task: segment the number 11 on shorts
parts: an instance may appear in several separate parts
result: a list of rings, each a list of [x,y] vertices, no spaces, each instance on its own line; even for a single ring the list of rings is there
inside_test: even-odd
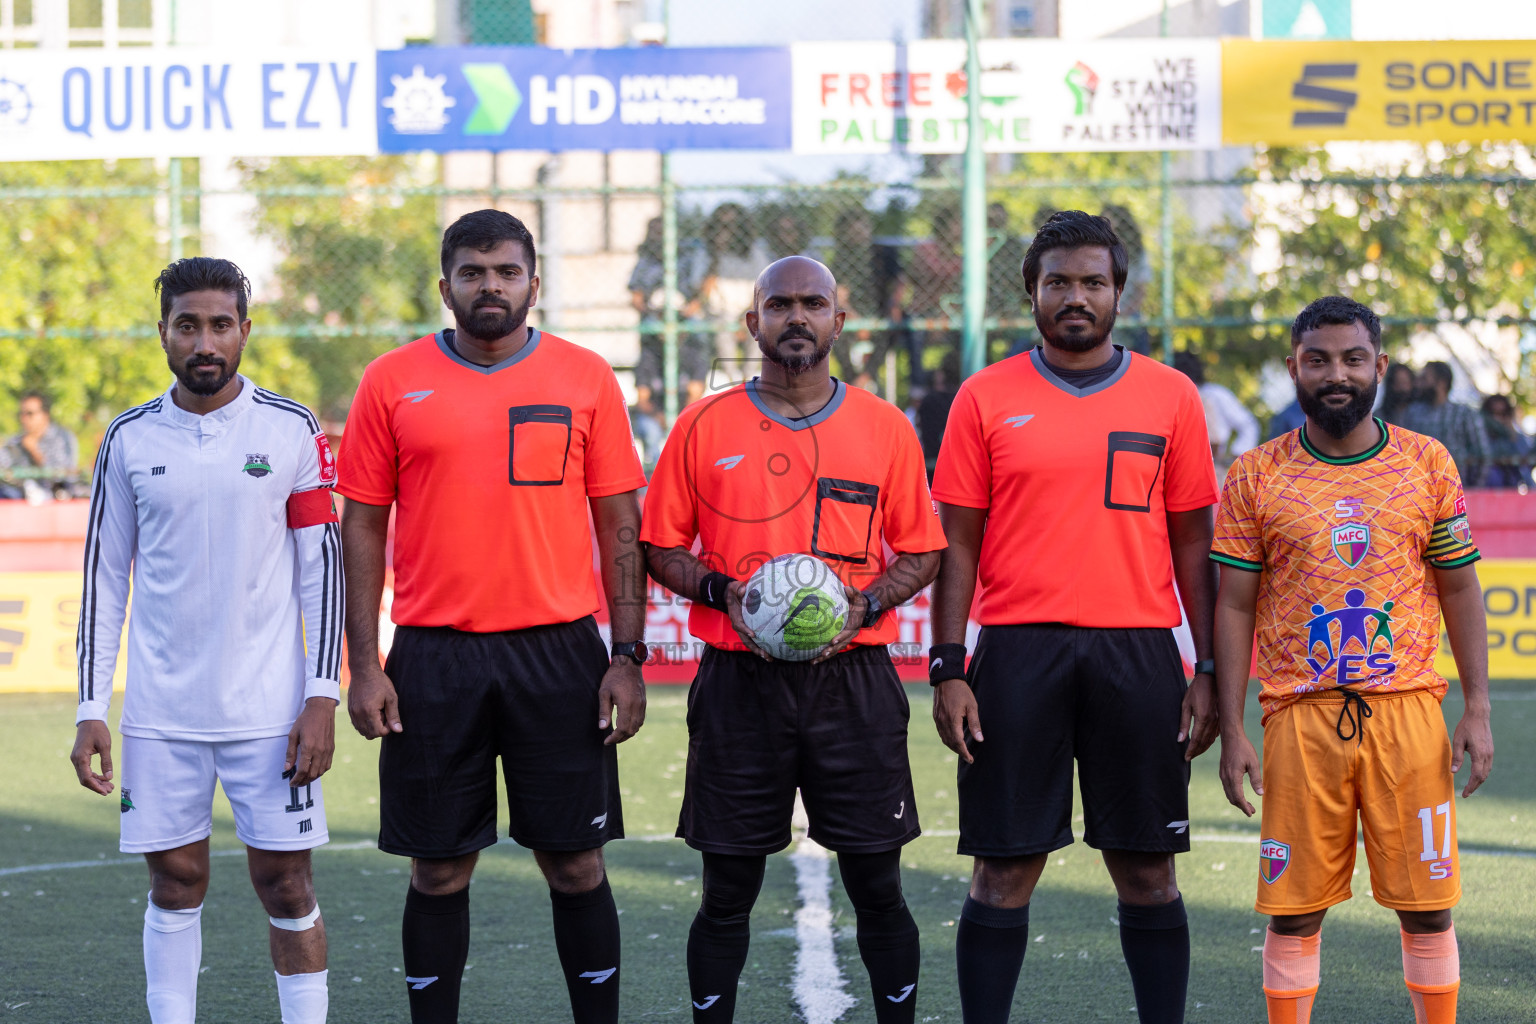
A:
[[[1451,845],[1451,830],[1450,803],[1446,802],[1434,807],[1422,807],[1417,811],[1422,830],[1423,848],[1420,856],[1421,862],[1430,862],[1430,875],[1432,879],[1445,879],[1450,877],[1452,863],[1450,859]],[[1440,816],[1444,819],[1441,831],[1441,842],[1437,851],[1434,839],[1433,819]]]

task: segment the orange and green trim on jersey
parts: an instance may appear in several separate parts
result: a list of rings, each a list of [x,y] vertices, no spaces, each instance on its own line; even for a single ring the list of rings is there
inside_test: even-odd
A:
[[[1260,572],[1264,569],[1262,563],[1250,561],[1214,551],[1209,554],[1210,559],[1223,565],[1250,572]]]
[[[1379,441],[1365,451],[1357,454],[1345,457],[1336,457],[1325,455],[1310,442],[1305,424],[1298,429],[1299,440],[1305,451],[1314,458],[1323,463],[1336,466],[1352,465],[1368,461],[1380,453],[1387,445],[1389,438],[1389,427],[1380,417],[1373,417],[1381,433]]]

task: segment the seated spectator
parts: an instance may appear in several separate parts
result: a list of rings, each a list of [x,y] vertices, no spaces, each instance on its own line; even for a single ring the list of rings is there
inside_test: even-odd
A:
[[[1450,366],[1446,362],[1434,361],[1425,364],[1418,377],[1418,399],[1405,411],[1402,424],[1405,428],[1434,438],[1442,443],[1453,457],[1464,488],[1481,487],[1483,473],[1488,461],[1488,442],[1482,418],[1471,406],[1450,400],[1449,396],[1454,377]]]
[[[1416,382],[1413,370],[1404,363],[1389,363],[1381,388],[1381,399],[1376,415],[1389,424],[1403,425],[1404,417],[1408,408],[1416,399]]]
[[[74,435],[51,421],[51,401],[39,391],[29,391],[21,396],[18,415],[21,432],[7,439],[0,448],[0,497],[45,500],[51,497],[67,498],[72,496],[78,483],[78,446]]]
[[[1513,488],[1532,485],[1533,441],[1518,428],[1513,402],[1506,396],[1494,395],[1485,399],[1481,408],[1483,424],[1489,440],[1490,462],[1483,479],[1483,486],[1494,488]]]

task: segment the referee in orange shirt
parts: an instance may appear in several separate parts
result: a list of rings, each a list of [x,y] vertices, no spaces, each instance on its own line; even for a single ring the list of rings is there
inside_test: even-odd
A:
[[[1174,854],[1189,850],[1188,763],[1214,740],[1212,633],[1215,574],[1209,562],[1216,484],[1199,394],[1184,375],[1112,343],[1111,333],[1127,274],[1127,252],[1106,219],[1071,210],[1055,214],[1035,236],[1021,267],[1043,345],[985,369],[962,385],[950,414],[932,486],[948,540],[932,600],[934,716],[942,740],[959,754],[960,853],[976,859],[956,938],[959,987],[965,1024],[1006,1022],[1027,944],[1029,901],[1050,852],[1071,844],[1073,759],[1080,780],[1087,844],[1100,851],[1117,890],[1121,942],[1142,1024],[1183,1021],[1189,968],[1189,932],[1174,872]],[[1180,595],[1199,659],[1188,689],[1172,630],[1180,622]],[[967,621],[979,575],[981,634],[968,672],[965,665]]]
[[[636,490],[646,482],[632,443],[625,404],[610,366],[597,354],[527,326],[527,313],[539,295],[534,240],[519,219],[483,209],[459,219],[443,235],[440,292],[457,325],[380,356],[364,372],[340,448],[338,490],[348,498],[342,525],[346,579],[353,599],[346,622],[351,670],[349,713],[362,736],[384,738],[380,755],[380,850],[413,858],[402,928],[405,980],[413,1022],[456,1021],[470,926],[468,888],[479,850],[496,843],[497,758],[505,776],[513,840],[531,849],[550,887],[555,941],[577,1024],[617,1022],[620,942],[617,912],[605,873],[602,845],[623,835],[615,744],[633,735],[644,720],[644,597]],[[378,660],[378,613],[384,581],[386,536],[392,504],[397,510],[394,550],[394,641],[382,671]],[[598,608],[588,510],[596,533],[614,643],[606,649],[592,615]]]

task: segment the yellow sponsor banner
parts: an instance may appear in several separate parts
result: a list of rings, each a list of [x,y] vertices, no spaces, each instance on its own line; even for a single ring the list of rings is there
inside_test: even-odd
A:
[[[1222,53],[1223,139],[1227,144],[1264,143],[1279,145],[1345,140],[1466,141],[1536,141],[1536,40],[1470,41],[1280,41],[1224,40]]]
[[[0,692],[75,692],[77,688],[75,642],[81,586],[79,572],[39,572],[31,573],[0,573]],[[1536,560],[1487,560],[1477,563],[1487,613],[1490,674],[1493,678],[1536,680]],[[1436,669],[1450,678],[1457,674],[1448,643],[1443,636]],[[114,678],[115,689],[122,691],[126,654],[120,656]]]
[[[0,573],[0,692],[77,692],[77,678],[75,645],[83,576],[78,572],[33,572],[25,573]],[[127,658],[120,656],[114,684],[121,691]]]
[[[1487,621],[1489,652],[1489,673],[1491,678],[1536,680],[1536,560],[1499,560],[1480,560],[1476,565],[1483,592]],[[1457,672],[1448,641],[1442,630],[1441,646],[1436,666],[1438,672],[1449,678],[1456,678]]]

